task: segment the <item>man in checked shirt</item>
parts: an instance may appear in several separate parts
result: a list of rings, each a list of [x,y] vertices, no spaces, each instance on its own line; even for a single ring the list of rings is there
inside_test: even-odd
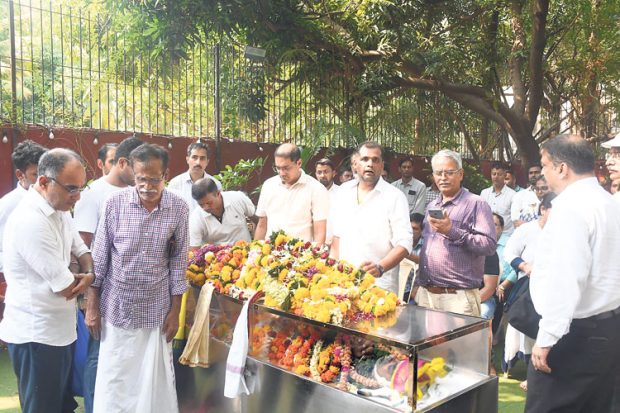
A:
[[[189,207],[183,199],[164,188],[164,178],[168,162],[168,153],[159,145],[145,144],[133,150],[129,156],[137,186],[121,190],[109,197],[105,204],[96,233],[93,254],[95,265],[95,280],[89,290],[86,323],[92,335],[101,338],[99,362],[95,388],[94,413],[105,413],[125,411],[142,412],[178,412],[173,370],[171,342],[177,330],[182,295],[186,289],[185,272],[187,263]]]

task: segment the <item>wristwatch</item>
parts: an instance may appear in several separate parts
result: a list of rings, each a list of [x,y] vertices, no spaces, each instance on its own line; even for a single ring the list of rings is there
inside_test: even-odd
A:
[[[377,263],[376,266],[379,272],[379,276],[382,276],[384,274],[385,270],[383,266]]]

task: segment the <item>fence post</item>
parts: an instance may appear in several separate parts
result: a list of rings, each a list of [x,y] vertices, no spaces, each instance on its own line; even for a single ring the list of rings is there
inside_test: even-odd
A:
[[[214,54],[214,67],[215,87],[214,106],[215,128],[216,152],[216,166],[218,173],[221,169],[221,119],[221,109],[220,86],[220,44],[216,43],[213,50]]]
[[[9,0],[9,19],[10,41],[11,69],[11,146],[12,144],[11,153],[17,145],[17,130],[16,126],[17,122],[17,97],[16,74],[16,58],[15,35],[15,27],[14,4],[14,0]],[[12,176],[13,188],[17,183],[17,179],[14,173]]]

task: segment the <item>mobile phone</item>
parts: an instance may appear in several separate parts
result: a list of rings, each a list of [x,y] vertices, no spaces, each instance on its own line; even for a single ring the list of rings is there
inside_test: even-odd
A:
[[[444,213],[443,209],[439,208],[430,208],[428,211],[430,217],[437,219],[443,219],[444,217]]]

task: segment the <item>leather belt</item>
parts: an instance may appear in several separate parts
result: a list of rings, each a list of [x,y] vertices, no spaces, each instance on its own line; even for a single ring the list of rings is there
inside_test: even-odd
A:
[[[423,286],[427,291],[433,294],[456,294],[458,290],[459,289],[447,287],[431,286]]]
[[[597,314],[593,316],[587,318],[581,319],[574,319],[572,322],[574,326],[581,327],[592,327],[596,326],[596,321],[601,321],[616,317],[620,315],[620,307],[616,308],[616,309]]]

